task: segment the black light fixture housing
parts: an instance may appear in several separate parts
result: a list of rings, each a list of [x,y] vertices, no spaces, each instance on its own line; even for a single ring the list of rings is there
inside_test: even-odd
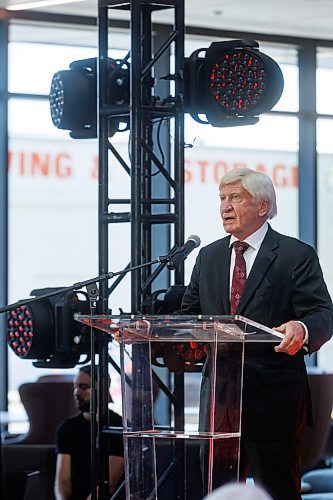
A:
[[[88,59],[75,61],[71,63],[68,70],[62,70],[55,73],[52,79],[49,97],[51,117],[53,124],[60,129],[70,130],[70,137],[75,138],[97,138],[97,58]],[[129,103],[129,70],[123,62],[109,58],[108,63],[108,105],[113,106],[121,106]],[[127,121],[123,118],[114,117],[109,119],[109,127],[108,134],[110,138],[119,130],[120,123]]]
[[[200,123],[207,124],[217,127],[225,127],[255,124],[259,120],[258,115],[271,110],[277,102],[282,94],[284,83],[281,69],[273,59],[259,51],[259,43],[253,40],[237,40],[233,41],[215,42],[207,48],[200,48],[193,52],[191,56],[183,61],[184,94],[182,98],[184,112],[190,113],[193,119]],[[53,77],[49,99],[53,124],[60,129],[70,130],[70,136],[74,138],[97,138],[97,58],[73,61],[67,70],[57,72]],[[107,110],[101,110],[110,116],[108,123],[108,137],[112,136],[118,131],[123,131],[129,129],[130,79],[130,67],[126,57],[123,61],[109,58],[107,71],[108,79],[108,87]],[[181,75],[170,75],[162,78],[173,79],[177,78]],[[120,123],[125,123],[125,128],[120,128]],[[199,115],[205,115],[207,119],[202,119]],[[160,104],[156,97],[155,102]]]
[[[222,127],[255,124],[258,120],[258,115],[271,110],[277,102],[282,94],[284,83],[282,72],[277,63],[267,55],[259,51],[259,45],[256,41],[236,40],[237,41],[215,42],[207,48],[197,50],[188,58],[184,62],[184,107],[198,123],[210,124],[216,127]],[[206,115],[206,121],[199,117],[200,113]],[[200,57],[203,52],[205,57]]]
[[[86,355],[83,362],[90,361],[90,331],[88,327],[74,320],[74,313],[89,314],[89,298],[85,292],[76,292],[70,291],[48,298],[43,298],[27,304],[23,303],[7,314],[7,342],[16,355],[22,359],[37,360],[32,364],[37,367],[50,368],[69,368],[74,367],[78,364],[81,355]],[[45,288],[31,291],[31,296],[38,297],[57,290],[57,288]]]

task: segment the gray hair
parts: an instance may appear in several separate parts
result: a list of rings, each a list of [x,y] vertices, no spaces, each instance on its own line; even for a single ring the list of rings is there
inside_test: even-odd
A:
[[[246,168],[235,168],[223,176],[220,182],[219,189],[220,189],[225,185],[240,182],[243,186],[257,202],[268,202],[269,208],[267,215],[267,219],[272,219],[277,213],[276,196],[274,187],[272,181],[266,174]]]

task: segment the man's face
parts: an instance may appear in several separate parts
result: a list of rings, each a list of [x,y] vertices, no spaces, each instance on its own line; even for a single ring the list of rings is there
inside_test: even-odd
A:
[[[85,412],[90,412],[91,386],[91,379],[89,374],[83,372],[79,372],[74,379],[73,390],[74,399],[77,407],[80,411]]]
[[[240,240],[243,240],[260,228],[266,219],[267,213],[269,208],[267,202],[257,202],[242,185],[240,181],[235,183],[222,186],[220,190],[220,201],[221,199],[220,212],[224,229],[228,233],[233,235]]]

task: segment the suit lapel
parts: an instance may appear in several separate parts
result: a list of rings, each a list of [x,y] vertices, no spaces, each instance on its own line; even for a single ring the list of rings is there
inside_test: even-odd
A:
[[[221,298],[224,310],[224,314],[228,315],[230,312],[229,288],[230,286],[230,268],[231,252],[231,248],[229,248],[230,237],[226,237],[221,240],[221,249],[218,260],[218,274],[221,286],[219,288]]]
[[[260,248],[249,275],[237,310],[237,314],[242,314],[242,312],[245,308],[254,292],[257,288],[274,260],[276,259],[276,254],[275,250],[278,246],[277,233],[269,227],[269,228]]]

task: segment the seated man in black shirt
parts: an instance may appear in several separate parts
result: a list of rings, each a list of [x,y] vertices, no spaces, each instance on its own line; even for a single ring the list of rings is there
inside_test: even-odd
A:
[[[82,366],[74,380],[74,389],[73,394],[79,413],[63,421],[59,426],[56,433],[56,443],[57,461],[55,485],[55,494],[56,500],[86,500],[90,498],[91,488],[91,472],[90,445],[91,441],[90,428],[90,400],[91,378],[91,365]],[[124,460],[123,439],[121,434],[109,437],[109,475],[110,493],[115,491],[124,472]],[[122,427],[122,418],[115,412],[109,409],[109,426]]]

